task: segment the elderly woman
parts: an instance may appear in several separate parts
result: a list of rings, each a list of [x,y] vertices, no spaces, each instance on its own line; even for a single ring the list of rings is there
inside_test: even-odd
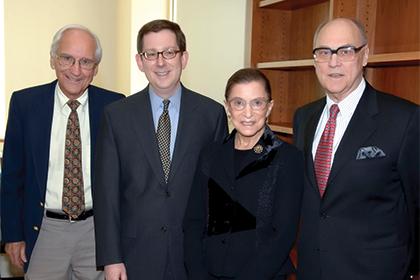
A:
[[[235,129],[223,143],[215,144],[203,152],[195,178],[186,212],[184,227],[185,239],[185,262],[188,275],[190,280],[209,279],[261,280],[268,279],[283,280],[294,269],[289,257],[297,232],[302,192],[303,176],[303,159],[301,153],[294,147],[278,139],[265,123],[273,107],[269,81],[260,70],[247,68],[238,71],[228,80],[225,93],[225,108]]]

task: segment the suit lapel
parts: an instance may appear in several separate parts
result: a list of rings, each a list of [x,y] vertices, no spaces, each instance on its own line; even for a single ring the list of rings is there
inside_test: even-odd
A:
[[[197,108],[197,104],[194,102],[194,98],[190,92],[186,88],[182,87],[182,91],[180,109],[177,132],[176,137],[173,155],[171,165],[169,177],[169,182],[174,177],[186,154],[189,150],[190,143],[192,138],[194,137],[195,123],[193,120],[195,119],[195,112]]]
[[[358,104],[350,122],[336,151],[332,167],[328,181],[332,181],[340,172],[346,164],[348,162],[356,158],[356,154],[358,149],[372,133],[376,130],[377,122],[374,117],[378,112],[377,100],[373,89],[367,84],[364,92]]]
[[[101,116],[101,111],[102,107],[98,106],[99,102],[97,102],[97,101],[99,97],[97,93],[91,85],[88,89],[88,95],[89,117],[90,133],[91,147],[90,151],[91,155],[91,163],[94,163],[94,154],[96,142],[96,137],[99,123],[99,119]],[[94,164],[91,164],[91,171],[92,177],[93,179],[94,171]]]
[[[44,87],[45,92],[41,92],[33,105],[34,111],[33,109],[34,114],[31,116],[35,131],[30,136],[33,140],[33,150],[32,148],[35,172],[41,194],[43,198],[45,194],[48,171],[48,166],[50,143],[52,122],[54,103],[54,94],[56,81]]]
[[[316,180],[314,168],[314,161],[312,153],[312,148],[314,137],[319,120],[326,103],[325,97],[317,103],[312,115],[309,117],[307,126],[304,133],[305,137],[304,145],[304,154],[306,165],[307,175],[311,185],[316,193],[319,194],[318,186]]]
[[[160,159],[153,118],[149,95],[148,87],[134,96],[132,97],[136,99],[131,104],[131,108],[132,122],[131,127],[133,127],[135,131],[138,136],[138,141],[143,147],[142,151],[146,154],[147,160],[149,161],[155,175],[160,181],[161,185],[165,185],[164,175],[163,170]]]

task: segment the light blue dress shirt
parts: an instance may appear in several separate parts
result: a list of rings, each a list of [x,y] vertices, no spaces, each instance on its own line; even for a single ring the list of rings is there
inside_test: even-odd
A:
[[[170,118],[171,126],[170,152],[171,161],[172,160],[175,144],[177,132],[179,117],[182,90],[180,85],[176,90],[174,95],[169,98],[170,101],[168,110]],[[159,118],[163,111],[163,101],[164,99],[156,94],[150,86],[149,88],[149,93],[152,111],[155,130],[156,132],[158,126]]]

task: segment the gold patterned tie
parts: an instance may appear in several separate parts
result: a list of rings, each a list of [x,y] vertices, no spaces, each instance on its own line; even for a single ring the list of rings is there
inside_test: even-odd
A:
[[[76,100],[70,100],[66,103],[71,109],[67,124],[65,144],[64,167],[64,181],[63,185],[62,208],[64,212],[68,214],[72,219],[76,218],[85,210],[84,199],[83,172],[82,174],[82,155],[80,131],[79,119],[76,111],[80,103]]]
[[[169,114],[168,109],[170,101],[168,100],[163,100],[163,111],[160,117],[158,122],[158,126],[156,136],[157,134],[158,145],[162,166],[165,178],[165,182],[167,182],[169,174],[171,162],[170,155],[170,145],[171,127]]]

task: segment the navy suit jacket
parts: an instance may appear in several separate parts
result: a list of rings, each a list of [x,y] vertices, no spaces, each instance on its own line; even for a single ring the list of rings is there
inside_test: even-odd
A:
[[[14,92],[11,98],[3,152],[1,186],[1,226],[3,242],[11,242],[26,241],[26,255],[29,260],[40,229],[43,215],[47,180],[49,155],[51,137],[51,131],[54,103],[54,94],[57,81],[51,83],[29,88]],[[123,95],[90,85],[88,89],[89,114],[91,143],[91,152],[92,164],[97,132],[102,111],[105,105],[124,97]]]
[[[419,250],[413,246],[418,226],[419,170],[419,106],[391,95],[379,92],[368,84],[365,89],[336,152],[324,196],[320,197],[315,177],[312,153],[312,144],[318,121],[325,104],[325,98],[302,107],[296,113],[294,123],[295,143],[304,153],[306,164],[305,186],[302,207],[302,220],[298,245],[298,280],[401,280],[405,277],[413,250]]]
[[[176,280],[186,278],[183,263],[183,241],[182,222],[198,158],[202,148],[214,141],[223,139],[227,132],[227,122],[223,107],[215,101],[182,87],[181,103],[177,133],[168,181],[166,184],[160,159],[149,94],[148,86],[142,91],[118,102],[113,103],[104,110],[104,117],[98,137],[94,187],[94,200],[97,265],[106,265],[124,262],[129,279],[163,280],[166,267],[168,266]]]

